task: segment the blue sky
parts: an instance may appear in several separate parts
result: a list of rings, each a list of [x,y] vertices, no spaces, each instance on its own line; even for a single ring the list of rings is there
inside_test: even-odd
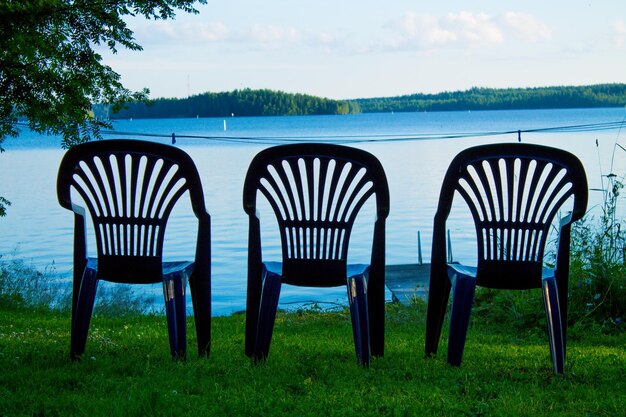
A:
[[[473,87],[529,87],[559,85],[578,85],[609,82],[626,82],[626,3],[622,0],[529,0],[525,1],[495,0],[458,1],[454,0],[409,1],[405,0],[327,0],[305,1],[267,0],[261,1],[243,0],[209,1],[209,5],[199,6],[200,14],[194,16],[181,13],[172,21],[127,20],[144,50],[140,52],[121,51],[116,55],[104,54],[104,62],[120,73],[126,86],[134,90],[149,87],[152,97],[184,97],[209,91],[214,92],[245,88],[264,88],[341,99],[461,90]]]

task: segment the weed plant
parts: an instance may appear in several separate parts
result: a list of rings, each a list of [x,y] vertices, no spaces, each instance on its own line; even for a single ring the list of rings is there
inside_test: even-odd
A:
[[[56,307],[63,309],[71,302],[70,296],[60,285],[54,285],[51,278],[54,273],[54,265],[42,271],[38,270],[23,259],[12,256],[0,256],[0,307],[4,309],[26,308],[45,309]]]
[[[56,274],[54,264],[40,271],[23,259],[12,256],[0,256],[0,309],[13,309],[56,310],[68,313],[71,309],[71,285]],[[148,302],[135,292],[132,287],[127,284],[99,285],[94,311],[95,315],[121,316],[144,313],[148,311]]]
[[[573,227],[572,234],[572,245],[570,289],[571,320],[577,323],[593,323],[608,329],[624,330],[623,321],[626,315],[626,220],[617,216],[620,195],[624,187],[623,178],[619,179],[615,174],[608,174],[608,187],[604,191],[604,197],[599,218],[593,225],[594,217],[587,217]]]

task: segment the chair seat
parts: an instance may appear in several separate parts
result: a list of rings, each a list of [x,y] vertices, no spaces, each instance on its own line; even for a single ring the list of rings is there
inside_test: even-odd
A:
[[[455,274],[456,274],[470,278],[477,278],[478,274],[478,270],[476,266],[469,266],[458,263],[451,263],[447,265],[448,271],[448,275],[450,278]],[[554,278],[555,274],[554,268],[542,268],[542,280]]]
[[[370,265],[366,264],[347,264],[347,270],[346,279],[355,278],[361,276],[367,276],[369,271]],[[277,276],[282,277],[283,263],[281,262],[269,261],[263,263],[267,272]],[[341,284],[345,286],[345,283]]]
[[[194,269],[195,263],[191,261],[171,261],[167,262],[162,262],[162,274],[164,278],[171,275],[176,274],[182,274],[186,277],[189,278]],[[87,259],[87,263],[86,268],[96,271],[98,270],[98,258],[91,257]],[[154,283],[161,282],[161,279],[155,279]]]

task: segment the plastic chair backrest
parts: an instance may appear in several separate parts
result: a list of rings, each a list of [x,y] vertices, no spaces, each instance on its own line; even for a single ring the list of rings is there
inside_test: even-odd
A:
[[[167,221],[172,209],[183,194],[188,190],[193,211],[197,217],[206,212],[200,179],[194,164],[190,157],[180,149],[167,145],[151,142],[131,140],[103,140],[78,145],[68,151],[62,160],[57,181],[58,199],[63,207],[76,211],[71,199],[71,188],[75,189],[82,198],[93,221],[98,259],[98,271],[101,279],[127,283],[159,282],[161,278],[163,245]]]
[[[570,197],[574,197],[572,214],[569,223],[583,217],[587,202],[587,182],[582,164],[575,156],[563,150],[530,144],[497,144],[474,147],[461,152],[452,162],[444,179],[436,218],[445,220],[449,214],[454,193],[458,192],[469,207],[475,224],[478,254],[478,284],[485,287],[518,289],[525,288],[535,288],[540,286],[544,252],[549,230],[554,219],[560,208]]]
[[[358,212],[371,195],[375,195],[377,218],[384,220],[389,212],[389,193],[385,174],[379,161],[366,151],[339,145],[325,144],[296,144],[269,148],[259,153],[252,161],[244,185],[244,208],[248,215],[255,215],[257,190],[263,194],[271,206],[276,216],[280,232],[283,262],[283,281],[290,284],[312,286],[326,286],[345,285],[348,249],[351,231]]]

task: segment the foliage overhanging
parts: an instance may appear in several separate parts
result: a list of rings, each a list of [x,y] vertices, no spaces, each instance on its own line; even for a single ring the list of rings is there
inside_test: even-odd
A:
[[[5,137],[18,135],[15,123],[21,119],[26,120],[32,131],[62,136],[64,148],[99,136],[100,128],[108,127],[107,122],[94,118],[91,108],[93,103],[108,103],[118,110],[128,101],[147,100],[148,90],[133,92],[123,86],[118,73],[103,63],[97,48],[107,48],[114,53],[121,47],[138,52],[142,47],[135,41],[133,31],[128,28],[125,17],[142,16],[148,19],[173,19],[177,9],[190,13],[198,13],[193,6],[196,0],[9,0],[0,2],[0,145]],[[205,4],[207,0],[197,0],[198,3]]]

